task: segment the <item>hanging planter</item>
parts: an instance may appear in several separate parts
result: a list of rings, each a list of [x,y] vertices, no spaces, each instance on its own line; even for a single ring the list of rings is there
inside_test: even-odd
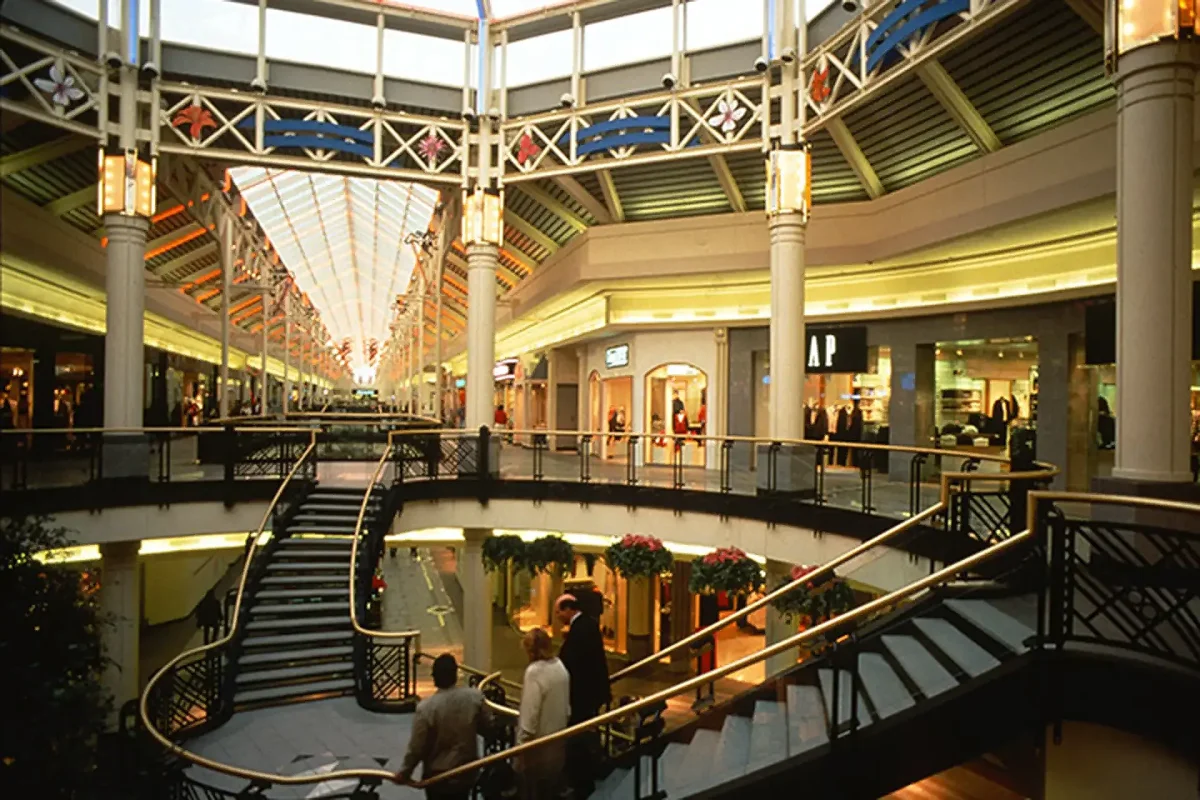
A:
[[[543,572],[550,574],[554,567],[559,575],[568,575],[574,571],[575,556],[573,546],[560,536],[547,535],[539,538],[525,545],[523,565],[533,576]]]
[[[815,583],[810,582],[772,601],[771,606],[783,615],[789,625],[801,624],[809,626],[826,621],[853,608],[855,603],[853,590],[844,579],[835,575],[829,575]],[[776,590],[786,584],[800,579],[818,568],[815,566],[796,566],[792,570],[790,579],[773,588]]]
[[[731,595],[743,595],[759,590],[763,584],[763,568],[738,548],[721,548],[693,562],[689,588],[693,593],[704,593],[725,592]]]
[[[511,534],[487,537],[483,542],[482,555],[485,568],[488,572],[502,571],[511,563],[515,569],[525,568],[527,544],[518,536]]]
[[[671,571],[675,558],[656,537],[628,534],[605,550],[605,558],[610,568],[626,579],[657,576]]]

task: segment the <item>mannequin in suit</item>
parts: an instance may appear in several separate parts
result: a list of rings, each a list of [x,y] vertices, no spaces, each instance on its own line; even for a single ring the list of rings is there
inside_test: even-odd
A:
[[[860,399],[854,398],[849,417],[849,421],[846,438],[851,442],[862,442],[864,431],[864,420],[863,413],[860,407]],[[858,463],[857,452],[852,451],[851,465],[860,466]]]
[[[560,650],[559,657],[570,675],[570,709],[569,726],[594,718],[603,706],[611,702],[611,692],[603,640],[597,620],[585,613],[579,600],[574,595],[566,594],[556,600],[556,613],[561,623],[569,628]],[[598,761],[599,739],[598,731],[574,736],[568,741],[567,768],[568,779],[577,797],[586,797],[593,790],[595,777],[592,765]]]
[[[837,412],[834,435],[832,439],[843,442],[850,441],[849,433],[850,421],[850,416],[849,412],[845,406],[840,406]],[[836,461],[838,465],[842,466],[846,465],[849,452],[847,448],[841,447],[836,449]]]

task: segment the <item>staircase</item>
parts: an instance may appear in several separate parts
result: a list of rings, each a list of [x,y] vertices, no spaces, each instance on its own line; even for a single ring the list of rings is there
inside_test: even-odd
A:
[[[240,648],[234,664],[235,708],[331,697],[353,693],[353,641],[349,607],[350,557],[354,530],[365,489],[317,486],[302,502],[295,515],[264,554],[262,568],[248,590]],[[367,509],[366,523],[374,520],[381,511],[381,495],[374,492]]]
[[[776,777],[785,772],[794,787],[805,765],[815,765],[828,756],[836,703],[837,735],[848,734],[853,705],[860,738],[885,724],[912,739],[915,731],[905,726],[931,707],[952,698],[956,702],[966,701],[973,691],[990,683],[1004,665],[1027,653],[1034,634],[1035,602],[1030,596],[1001,599],[949,599],[922,606],[916,613],[898,618],[863,636],[857,656],[857,702],[852,701],[852,671],[839,668],[835,700],[834,671],[824,658],[813,659],[728,706],[723,721],[719,711],[702,716],[694,728],[679,730],[662,752],[658,763],[659,789],[668,798],[755,792],[770,794],[765,785],[747,786],[765,769]],[[628,800],[651,797],[651,756],[641,756],[641,791],[635,793],[635,773],[629,766],[615,770],[599,785],[593,797],[599,800]],[[731,783],[755,775],[735,788]]]

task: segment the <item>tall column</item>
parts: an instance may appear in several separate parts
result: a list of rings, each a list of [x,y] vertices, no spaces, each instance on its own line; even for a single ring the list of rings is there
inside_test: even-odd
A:
[[[260,415],[264,417],[269,416],[269,396],[270,380],[268,370],[269,344],[270,296],[269,292],[264,290],[262,297],[263,321],[261,332],[261,372],[260,395]]]
[[[104,427],[109,428],[140,428],[143,421],[144,306],[145,302],[144,259],[149,221],[143,217],[109,213],[104,218],[106,234],[109,240],[106,250],[106,317],[104,395]]]
[[[285,317],[284,322],[283,351],[283,381],[281,405],[282,414],[287,414],[289,409],[291,388],[290,365],[290,344],[292,332],[291,307],[290,286],[285,289],[284,308]]]
[[[492,425],[494,418],[492,407],[494,381],[495,351],[496,272],[499,250],[496,244],[475,241],[467,247],[468,279],[467,361],[466,428],[476,430],[482,425]]]
[[[139,695],[139,663],[140,599],[138,555],[140,541],[120,541],[100,545],[102,561],[99,600],[100,612],[111,622],[101,628],[102,646],[107,662],[102,678],[102,688],[113,698],[113,706],[109,721],[110,730],[117,727],[121,705]]]
[[[771,643],[782,641],[796,632],[796,626],[787,623],[783,614],[768,606],[766,610],[766,642]],[[783,583],[790,580],[790,565],[769,558],[766,563],[766,585],[769,592]],[[770,657],[766,661],[766,677],[769,678],[791,668],[797,661],[797,651],[793,649]]]
[[[223,419],[229,416],[229,362],[230,340],[230,316],[229,312],[233,265],[232,238],[232,218],[228,215],[224,215],[220,222],[219,242],[221,263],[221,282],[220,331],[221,343],[220,384],[218,398],[218,417]]]
[[[490,673],[492,658],[492,605],[489,588],[489,581],[483,562],[483,542],[493,533],[490,529],[468,528],[463,530],[464,544],[458,568],[458,573],[463,593],[463,633],[464,639],[463,664]]]
[[[1117,444],[1113,477],[1143,483],[1181,483],[1189,481],[1190,426],[1189,393],[1192,328],[1191,290],[1194,85],[1197,71],[1196,48],[1187,42],[1163,41],[1125,52],[1119,60],[1117,122]]]
[[[558,429],[558,403],[559,383],[561,376],[558,368],[559,354],[553,350],[546,350],[545,357],[547,361],[546,400],[546,429],[552,431]],[[558,436],[550,436],[547,441],[547,446],[552,453],[558,450]]]
[[[769,428],[771,437],[778,439],[802,439],[804,435],[805,340],[804,335],[805,226],[798,214],[780,214],[769,219],[769,256],[771,291],[770,346],[770,379]]]

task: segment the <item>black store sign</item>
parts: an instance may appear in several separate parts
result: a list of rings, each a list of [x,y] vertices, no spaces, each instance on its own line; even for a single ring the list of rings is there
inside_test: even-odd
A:
[[[868,371],[867,327],[863,326],[855,327],[835,327],[821,328],[806,326],[805,330],[806,346],[806,359],[805,372],[809,374],[840,373],[864,373]]]
[[[1085,363],[1089,365],[1107,365],[1116,363],[1116,307],[1114,299],[1105,299],[1086,304],[1085,313]],[[1200,361],[1200,281],[1193,281],[1192,288],[1193,323],[1191,356],[1193,361]]]

